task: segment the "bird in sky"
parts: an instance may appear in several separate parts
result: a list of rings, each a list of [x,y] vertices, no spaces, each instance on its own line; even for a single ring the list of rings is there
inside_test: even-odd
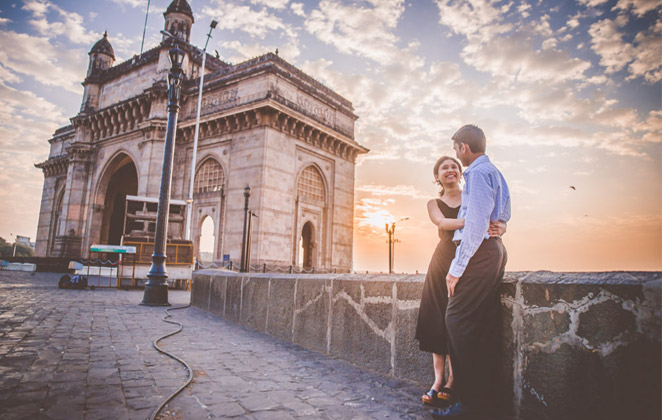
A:
[[[575,190],[577,189],[573,186],[568,187],[573,190]]]

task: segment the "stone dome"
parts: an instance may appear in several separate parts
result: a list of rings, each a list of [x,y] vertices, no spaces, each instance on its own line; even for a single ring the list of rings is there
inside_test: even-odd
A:
[[[115,59],[114,51],[110,43],[107,38],[107,30],[104,34],[103,38],[96,42],[88,54],[100,53],[101,54],[105,54]]]
[[[164,16],[175,12],[184,14],[191,18],[192,22],[194,20],[192,11],[190,6],[187,0],[173,0],[168,7],[164,15]]]

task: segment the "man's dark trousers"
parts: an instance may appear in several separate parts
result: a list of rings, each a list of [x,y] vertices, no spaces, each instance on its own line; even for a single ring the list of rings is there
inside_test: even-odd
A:
[[[501,238],[491,238],[484,240],[472,258],[455,288],[454,295],[449,299],[446,316],[446,323],[449,336],[449,348],[453,370],[456,395],[467,409],[482,411],[491,411],[494,407],[494,397],[497,393],[501,322],[500,283],[504,277],[507,254]]]

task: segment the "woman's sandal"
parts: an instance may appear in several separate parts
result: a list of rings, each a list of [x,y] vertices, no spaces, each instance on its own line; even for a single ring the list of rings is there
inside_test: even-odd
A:
[[[437,394],[437,399],[445,401],[444,405],[449,405],[455,403],[456,399],[454,395],[454,391],[450,388],[443,387]]]
[[[453,403],[455,400],[452,394],[452,390],[447,388],[443,388],[439,392],[433,389],[431,389],[425,394],[420,398],[424,404],[431,405],[437,407],[445,407]]]

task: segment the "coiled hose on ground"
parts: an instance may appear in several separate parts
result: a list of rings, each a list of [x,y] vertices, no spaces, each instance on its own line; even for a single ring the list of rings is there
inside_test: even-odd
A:
[[[186,361],[166,351],[158,346],[159,341],[174,335],[182,331],[183,327],[181,323],[166,319],[172,316],[168,311],[183,309],[190,307],[191,303],[187,305],[173,308],[165,310],[166,315],[162,319],[164,322],[175,325],[179,327],[176,331],[169,333],[154,340],[153,345],[156,350],[174,359],[183,365],[188,370],[188,380],[179,388],[164,400],[155,410],[150,417],[150,420],[155,420],[157,416],[166,404],[170,401],[191,383],[193,378],[193,371]]]

